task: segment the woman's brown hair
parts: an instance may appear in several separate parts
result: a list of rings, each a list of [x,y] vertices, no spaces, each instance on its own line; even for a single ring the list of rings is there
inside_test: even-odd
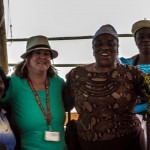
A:
[[[21,61],[20,63],[16,65],[13,75],[15,75],[23,78],[27,78],[28,76],[28,72],[27,65],[29,65],[29,61],[32,55],[32,53],[30,53],[25,60]],[[52,77],[56,75],[57,75],[57,70],[51,65],[47,71],[47,75],[48,77]]]

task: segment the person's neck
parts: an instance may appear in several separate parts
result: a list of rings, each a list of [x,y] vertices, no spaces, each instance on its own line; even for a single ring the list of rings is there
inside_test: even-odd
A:
[[[45,88],[45,83],[47,78],[47,74],[38,74],[30,73],[29,72],[28,77],[32,83],[35,89],[38,90],[44,90]]]
[[[148,55],[139,54],[139,58],[137,62],[137,64],[150,64],[150,54]]]
[[[150,64],[150,53],[149,55],[145,55],[141,54],[139,56],[139,63],[146,64]]]
[[[96,63],[94,63],[93,66],[94,71],[97,72],[109,72],[113,70],[115,67],[116,69],[116,64],[113,65],[108,67],[104,66],[100,66]]]

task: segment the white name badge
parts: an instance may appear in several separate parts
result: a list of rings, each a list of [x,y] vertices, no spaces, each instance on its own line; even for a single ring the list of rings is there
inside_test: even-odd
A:
[[[44,139],[47,141],[56,141],[56,142],[60,140],[60,137],[59,132],[55,132],[45,131],[45,134]]]

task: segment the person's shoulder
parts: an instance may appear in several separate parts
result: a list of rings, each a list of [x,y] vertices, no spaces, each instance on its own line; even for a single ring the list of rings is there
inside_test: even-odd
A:
[[[138,67],[138,66],[125,65],[119,64],[117,68],[116,69],[119,73],[123,73],[129,80],[136,79],[144,76],[145,74],[145,73],[141,71]]]
[[[15,80],[13,81],[17,80],[15,81],[19,80],[17,81],[22,80],[24,80],[24,78],[14,75],[10,76],[7,77],[11,80]]]
[[[80,70],[84,68],[85,68],[86,65],[81,65],[79,66],[78,66],[72,69],[71,71],[75,71]]]
[[[9,78],[14,79],[19,79],[21,77],[14,75],[10,75],[12,76],[8,76]]]
[[[121,57],[119,58],[122,64],[129,65],[133,65],[133,61],[132,58],[129,58]]]
[[[25,83],[26,81],[26,79],[25,78],[14,75],[10,76],[8,78],[10,82],[10,84],[15,86],[19,86]]]
[[[49,80],[53,81],[57,81],[64,82],[64,79],[58,75],[56,75],[54,76],[49,78]]]
[[[133,66],[127,65],[125,66],[129,69],[129,73],[130,72],[136,76],[140,74],[143,75],[145,75],[145,73],[141,70],[140,69],[138,66]]]
[[[117,68],[117,69],[121,70],[122,69],[128,69],[126,70],[130,71],[134,70],[141,71],[138,66],[134,66],[126,64],[127,65],[121,64],[119,64]]]
[[[77,71],[81,70],[85,68],[85,65],[81,65],[79,66],[78,66],[70,70],[69,73],[73,73]]]
[[[18,80],[20,78],[17,76],[13,75],[11,76],[7,76],[8,79],[12,81],[14,80]]]
[[[69,77],[74,76],[80,72],[84,70],[85,70],[85,65],[82,65],[78,66],[72,69],[66,74],[66,78],[71,78]]]

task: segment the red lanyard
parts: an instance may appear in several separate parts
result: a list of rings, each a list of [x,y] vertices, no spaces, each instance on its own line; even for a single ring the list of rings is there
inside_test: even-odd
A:
[[[27,80],[27,81],[30,86],[32,90],[36,100],[40,108],[44,115],[48,125],[50,126],[50,121],[51,117],[50,110],[50,103],[49,92],[48,87],[49,89],[49,83],[48,79],[46,80],[45,85],[46,94],[46,98],[47,112],[43,109],[45,108],[43,107],[38,95],[35,88],[34,87],[32,83],[28,77]]]

